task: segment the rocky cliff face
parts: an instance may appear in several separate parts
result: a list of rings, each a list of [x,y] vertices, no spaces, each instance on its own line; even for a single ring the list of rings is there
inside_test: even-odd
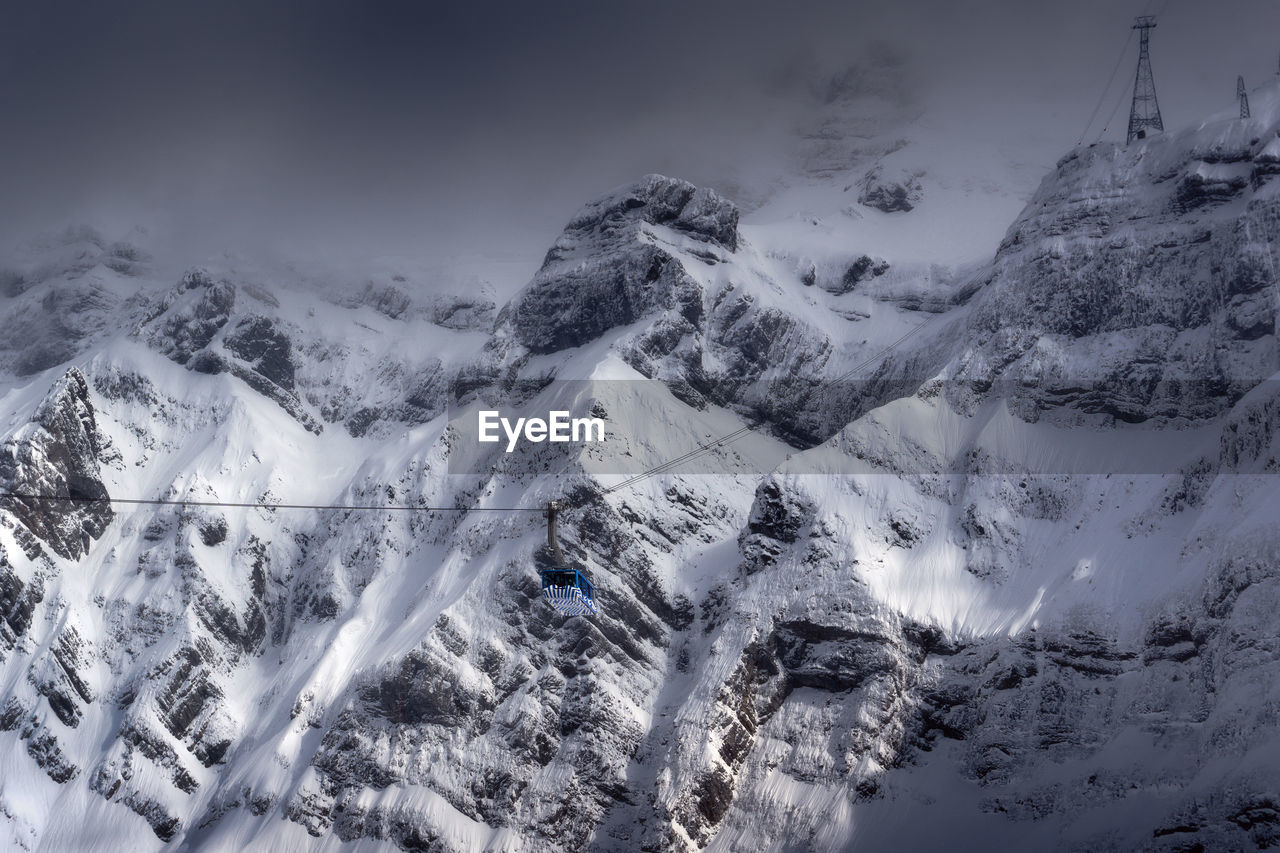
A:
[[[1196,131],[1154,138],[1135,145],[1101,144],[1077,150],[1063,158],[1003,240],[974,321],[975,346],[957,371],[962,379],[983,384],[998,374],[1035,391],[1016,392],[1031,417],[1036,410],[1061,408],[1134,422],[1150,419],[1194,419],[1218,415],[1275,370],[1278,358],[1275,343],[1277,244],[1280,240],[1274,180],[1275,129],[1265,120],[1219,120]]]
[[[87,383],[81,371],[72,368],[55,384],[28,424],[0,446],[0,487],[7,496],[4,506],[29,533],[46,542],[59,556],[76,561],[88,551],[93,540],[99,538],[113,517],[109,503],[99,502],[109,497],[100,474],[100,455],[104,452]]]
[[[517,340],[533,353],[551,352],[586,344],[610,329],[630,324],[649,314],[673,311],[692,325],[701,321],[703,299],[699,284],[686,274],[671,249],[655,245],[656,228],[668,229],[699,244],[704,263],[718,263],[717,251],[734,252],[738,242],[738,209],[710,190],[700,190],[686,182],[654,175],[586,207],[573,218],[550,251],[533,282],[506,313]]]
[[[795,305],[796,270],[747,244],[738,231],[738,208],[712,191],[653,174],[583,208],[570,222],[530,284],[502,311],[484,357],[465,372],[456,390],[462,397],[482,386],[539,388],[555,378],[582,379],[540,356],[562,353],[614,336],[609,346],[640,378],[658,380],[682,402],[699,409],[711,405],[732,407],[792,443],[804,447],[829,436],[851,418],[918,381],[922,365],[910,359],[875,359],[878,375],[833,389],[827,383],[873,347],[841,339],[850,318],[815,303]],[[861,255],[852,260],[836,293],[847,293],[861,280],[883,274],[888,264]],[[939,356],[932,353],[922,363],[936,368]]]
[[[1280,398],[1275,394],[1275,111],[1255,97],[1258,118],[1122,147],[1087,148],[1063,159],[989,265],[924,299],[905,299],[871,255],[850,286],[820,286],[716,193],[655,175],[610,194],[575,215],[529,285],[488,324],[484,299],[418,303],[394,282],[357,287],[330,302],[284,286],[267,292],[245,273],[199,270],[118,297],[112,317],[3,398],[12,422],[0,451],[0,479],[8,490],[77,498],[60,504],[9,499],[0,516],[0,742],[9,758],[0,792],[0,839],[15,849],[284,849],[692,851],[942,849],[1186,850],[1267,848],[1280,838],[1277,596]],[[612,438],[597,448],[532,443],[450,472],[462,441],[443,409],[476,396],[511,404],[588,406],[609,422]],[[563,620],[540,601],[536,568],[549,564],[539,506],[566,499],[563,548],[597,583],[601,616]],[[750,448],[716,447],[718,477],[676,470],[606,495],[608,472],[659,464],[745,422],[764,421]],[[12,275],[5,298],[31,307],[71,279],[121,283],[105,244],[54,276]],[[458,513],[292,509],[280,504],[459,507]],[[106,494],[188,500],[183,507],[96,504]],[[607,385],[616,378],[645,382],[646,395]],[[854,386],[832,383],[865,362]]]

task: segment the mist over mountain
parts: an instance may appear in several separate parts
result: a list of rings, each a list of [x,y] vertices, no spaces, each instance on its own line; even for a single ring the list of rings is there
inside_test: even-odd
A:
[[[12,8],[0,30],[0,105],[12,130],[0,142],[0,228],[6,243],[84,223],[116,236],[139,224],[173,233],[164,242],[204,253],[275,250],[295,259],[509,253],[521,257],[530,276],[544,247],[582,200],[650,172],[674,174],[752,202],[786,173],[796,127],[810,127],[851,69],[862,67],[909,96],[928,117],[928,134],[951,143],[1003,146],[1003,157],[1031,165],[1025,194],[1081,132],[1138,11],[1099,1],[1029,7],[1014,2],[948,3],[709,3],[496,5],[321,2],[223,3],[202,10],[147,2],[104,5],[57,1]],[[1155,58],[1168,122],[1180,127],[1229,104],[1237,72],[1254,86],[1274,73],[1273,6],[1263,0],[1232,0],[1209,11],[1188,0],[1171,0],[1156,37]],[[891,71],[878,63],[886,45],[904,61]]]

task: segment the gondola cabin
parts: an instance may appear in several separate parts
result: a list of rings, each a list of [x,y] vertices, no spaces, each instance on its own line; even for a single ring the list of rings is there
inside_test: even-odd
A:
[[[540,570],[543,595],[555,610],[567,616],[597,615],[594,586],[585,574],[569,565],[559,545],[556,533],[557,502],[548,503],[547,513],[548,523],[548,545],[555,563],[553,567]]]
[[[573,616],[596,615],[595,595],[593,585],[585,575],[575,569],[563,567],[542,570],[541,574],[543,594],[547,601],[560,613]]]

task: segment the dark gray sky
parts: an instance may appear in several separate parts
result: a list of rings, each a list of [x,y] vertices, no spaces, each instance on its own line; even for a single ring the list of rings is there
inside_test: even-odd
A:
[[[1280,43],[1280,5],[1273,0],[1142,0],[1130,3],[1113,0],[904,0],[900,2],[720,0],[548,2],[386,2],[382,0],[81,2],[5,3],[0,25],[0,226],[8,237],[72,220],[119,228],[133,219],[167,220],[210,241],[276,240],[295,248],[322,245],[354,253],[470,251],[499,242],[523,253],[546,246],[578,204],[608,188],[654,169],[707,179],[790,120],[778,107],[805,99],[812,79],[856,58],[872,40],[901,45],[911,58],[913,84],[957,111],[949,132],[964,133],[966,106],[982,117],[998,113],[1061,142],[1058,154],[1074,144],[1115,62],[1133,14],[1163,9],[1152,50],[1167,127],[1178,127],[1230,104],[1238,71],[1254,86],[1274,74]]]

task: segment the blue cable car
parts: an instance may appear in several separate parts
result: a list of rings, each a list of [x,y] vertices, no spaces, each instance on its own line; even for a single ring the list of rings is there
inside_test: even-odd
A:
[[[586,574],[568,565],[556,537],[556,517],[558,506],[555,501],[548,503],[548,544],[557,565],[540,571],[543,596],[556,611],[567,616],[597,615],[594,587]]]

